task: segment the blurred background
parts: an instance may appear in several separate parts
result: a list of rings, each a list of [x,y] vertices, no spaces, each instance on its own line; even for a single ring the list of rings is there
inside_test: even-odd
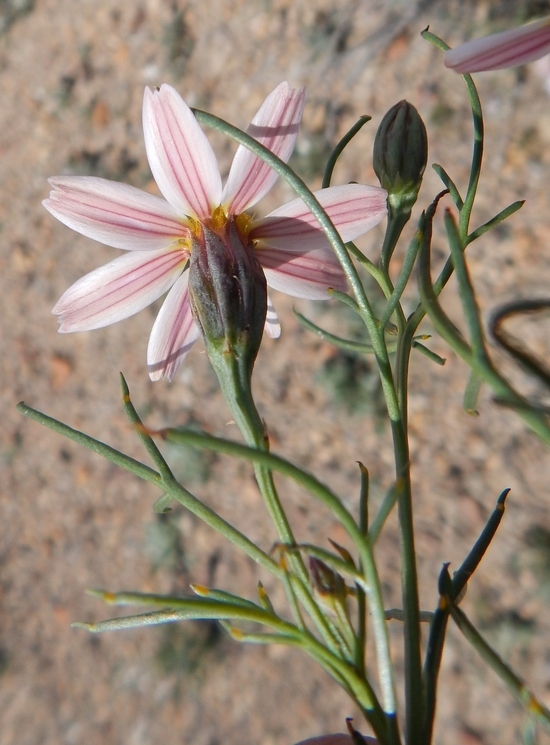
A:
[[[122,413],[118,371],[125,373],[136,406],[150,426],[194,425],[227,437],[238,437],[200,344],[196,345],[173,384],[149,382],[145,365],[147,339],[159,303],[121,324],[88,333],[59,336],[51,308],[70,283],[118,254],[59,225],[39,204],[48,194],[47,177],[58,174],[98,175],[155,191],[142,144],[141,106],[144,87],[169,82],[192,104],[245,127],[267,94],[282,80],[307,88],[307,108],[292,165],[316,188],[331,148],[363,113],[374,117],[341,157],[333,182],[377,183],[371,167],[372,139],[384,112],[397,101],[407,97],[423,115],[430,137],[430,163],[440,162],[464,189],[470,161],[471,121],[462,79],[443,67],[442,54],[419,37],[426,25],[452,45],[550,13],[550,2],[427,0],[133,0],[2,0],[0,4],[0,300],[2,312],[0,414],[0,695],[0,745],[176,745],[287,745],[318,733],[343,731],[345,716],[358,716],[344,694],[308,659],[288,649],[238,646],[215,625],[192,623],[92,636],[69,623],[110,617],[118,611],[85,594],[86,588],[181,593],[194,581],[253,596],[259,578],[277,601],[281,591],[252,564],[181,508],[161,517],[153,513],[156,490],[22,417],[13,408],[20,399],[139,458],[147,459]],[[436,580],[444,560],[456,568],[477,536],[502,489],[512,487],[505,520],[462,606],[489,639],[550,706],[550,458],[545,448],[483,390],[477,418],[466,415],[461,404],[468,371],[438,338],[428,344],[447,360],[444,368],[415,356],[411,374],[410,422],[422,607],[433,610],[437,601]],[[354,509],[358,492],[357,459],[370,469],[374,506],[392,483],[392,452],[377,377],[370,363],[332,348],[298,326],[291,307],[340,335],[359,335],[356,320],[337,305],[296,302],[273,293],[284,331],[280,340],[265,340],[255,369],[257,404],[268,425],[274,449],[324,478]],[[486,159],[474,223],[480,224],[517,198],[528,202],[512,219],[473,245],[468,260],[484,314],[512,299],[549,294],[550,72],[544,61],[526,68],[477,76],[488,125]],[[438,745],[511,745],[517,743],[524,720],[521,710],[453,627],[443,661],[436,739]],[[185,485],[268,550],[274,539],[248,465],[173,447],[165,454]],[[331,516],[294,486],[283,482],[280,489],[300,540],[346,542]],[[389,607],[400,607],[398,531],[392,519],[377,551]],[[550,320],[540,317],[520,321],[513,330],[537,355],[548,358]],[[495,349],[496,358],[524,393],[544,402],[545,393]],[[210,131],[223,174],[227,172],[235,146]],[[265,213],[293,196],[280,183],[257,209]],[[431,169],[427,173],[417,214],[442,187]],[[376,260],[383,234],[380,226],[359,243]],[[451,317],[461,319],[453,283],[443,296]],[[396,665],[402,673],[401,627],[392,621]],[[433,262],[439,267],[445,257],[439,216]]]

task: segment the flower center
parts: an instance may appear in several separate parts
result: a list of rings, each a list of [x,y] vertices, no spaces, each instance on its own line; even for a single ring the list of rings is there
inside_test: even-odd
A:
[[[236,215],[228,215],[221,205],[213,209],[210,217],[203,220],[192,217],[185,218],[185,225],[189,231],[189,235],[178,239],[177,243],[179,248],[185,256],[186,260],[190,259],[191,255],[194,251],[200,251],[204,246],[206,241],[210,240],[209,236],[215,236],[226,246],[231,254],[231,244],[236,238],[244,246],[251,244],[248,237],[253,221],[252,216],[247,213],[243,213]]]

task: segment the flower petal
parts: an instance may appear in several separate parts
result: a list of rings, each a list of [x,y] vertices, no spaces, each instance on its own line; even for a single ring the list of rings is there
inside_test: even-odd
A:
[[[387,213],[387,192],[379,187],[355,184],[348,184],[320,190],[314,193],[338,230],[344,242],[353,240],[369,230],[380,222]],[[298,198],[286,204],[255,223],[250,233],[250,239],[258,241],[259,248],[266,244],[273,248],[294,252],[311,250],[315,248],[330,248],[329,243],[317,220],[302,200]]]
[[[305,89],[290,89],[288,83],[283,82],[266,98],[246,131],[284,161],[288,161],[294,149],[302,117],[305,95]],[[277,173],[262,160],[242,145],[237,149],[223,194],[222,203],[227,205],[230,214],[240,214],[255,204],[271,189],[278,177]]]
[[[317,300],[324,300],[329,299],[328,288],[343,291],[347,291],[347,282],[346,277],[335,255],[331,250],[317,249],[306,252],[294,252],[267,247],[257,251],[258,258],[264,270],[268,286],[295,297]]]
[[[499,69],[521,65],[539,59],[550,52],[550,16],[510,30],[471,40],[445,53],[445,65],[462,74]]]
[[[60,327],[59,331],[63,333],[96,329],[124,319],[140,311],[166,292],[181,274],[186,258],[179,250],[162,250],[156,251],[133,252],[122,256],[84,276],[70,287],[59,300],[51,312],[59,316]]]
[[[281,329],[277,314],[270,298],[268,294],[267,301],[267,311],[264,329],[267,334],[270,338],[278,338],[281,333]]]
[[[126,250],[146,250],[163,248],[188,233],[187,227],[182,223],[174,209],[163,199],[128,185],[94,177],[58,176],[48,180],[52,188],[49,199],[43,201],[44,207],[61,222],[81,234],[107,245]]]
[[[213,208],[219,206],[221,199],[221,179],[215,154],[191,110],[172,86],[165,84],[158,90],[145,89],[143,107],[143,122],[146,151],[151,170],[160,190],[169,203],[181,214],[205,219],[210,216]]]
[[[153,326],[150,337],[147,354],[147,362],[150,378],[154,381],[162,379],[172,380],[177,369],[193,344],[200,335],[200,331],[192,316],[188,290],[188,280],[189,274],[186,270],[178,279],[168,294],[164,302]]]

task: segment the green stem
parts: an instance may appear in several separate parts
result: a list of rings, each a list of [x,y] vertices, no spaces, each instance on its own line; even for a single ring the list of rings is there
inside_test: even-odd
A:
[[[367,123],[373,118],[368,115],[362,115],[356,123],[342,138],[337,144],[328,159],[325,169],[322,184],[322,188],[326,188],[330,186],[330,184],[334,168],[338,159],[345,148],[362,128]]]
[[[399,302],[411,275],[418,252],[422,236],[420,229],[417,229],[414,237],[409,246],[404,259],[403,265],[392,293],[388,301],[385,309],[380,321],[381,327],[384,328],[391,318],[396,309],[398,313],[398,324],[400,324],[400,331],[403,332],[404,318]]]
[[[389,275],[389,264],[395,248],[404,228],[411,216],[411,209],[407,208],[405,209],[400,205],[394,205],[392,202],[392,195],[390,195],[388,202],[388,224],[381,253],[379,265],[381,270],[387,275]]]

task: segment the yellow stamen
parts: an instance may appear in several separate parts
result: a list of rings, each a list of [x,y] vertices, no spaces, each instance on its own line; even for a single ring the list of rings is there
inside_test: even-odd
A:
[[[225,226],[227,222],[227,216],[222,206],[219,206],[213,210],[210,223],[213,231],[219,233]]]
[[[246,239],[251,228],[253,219],[252,216],[247,213],[241,213],[235,217],[235,222],[237,229],[243,238]]]

